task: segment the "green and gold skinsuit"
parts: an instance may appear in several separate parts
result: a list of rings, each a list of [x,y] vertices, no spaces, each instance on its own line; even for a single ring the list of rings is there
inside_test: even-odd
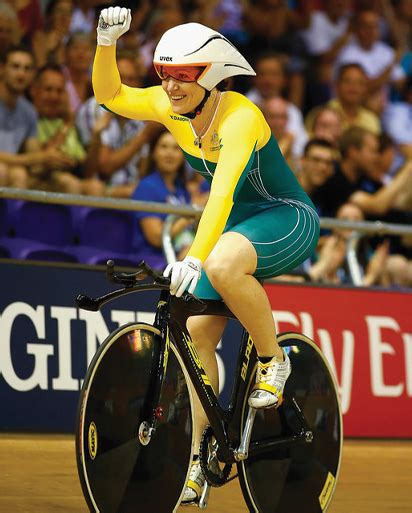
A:
[[[163,124],[174,136],[190,165],[211,183],[210,195],[200,221],[196,236],[188,254],[204,262],[223,233],[230,231],[241,233],[253,244],[258,257],[257,268],[254,274],[259,280],[287,273],[300,264],[310,256],[316,246],[319,234],[319,219],[311,201],[299,184],[283,157],[266,121],[260,110],[244,96],[235,92],[222,92],[214,117],[202,139],[201,147],[195,144],[196,136],[189,119],[173,112],[166,92],[159,86],[144,88],[132,88],[122,84],[117,67],[115,46],[98,46],[93,67],[93,85],[96,99],[105,108],[122,116],[133,119],[155,121]],[[220,298],[203,272],[195,292],[197,296],[205,298]]]

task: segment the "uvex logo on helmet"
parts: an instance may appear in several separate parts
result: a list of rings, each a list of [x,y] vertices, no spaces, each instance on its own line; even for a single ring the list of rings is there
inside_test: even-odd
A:
[[[172,61],[172,57],[166,56],[161,56],[159,57],[160,61],[165,61],[170,62]]]

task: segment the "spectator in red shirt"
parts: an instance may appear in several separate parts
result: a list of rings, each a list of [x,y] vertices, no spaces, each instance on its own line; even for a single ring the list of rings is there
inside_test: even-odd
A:
[[[42,14],[39,0],[13,0],[10,4],[15,8],[19,21],[21,33],[21,41],[28,45],[31,45],[36,33],[42,30],[44,22]]]

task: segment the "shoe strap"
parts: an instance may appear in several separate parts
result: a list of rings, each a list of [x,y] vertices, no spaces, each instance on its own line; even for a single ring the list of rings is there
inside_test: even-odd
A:
[[[190,488],[195,491],[196,495],[197,495],[196,500],[200,498],[202,490],[201,488],[196,482],[189,479],[187,485]]]
[[[267,391],[277,396],[281,395],[280,394],[277,388],[277,387],[270,385],[264,382],[259,382],[254,385],[253,390],[262,390]]]

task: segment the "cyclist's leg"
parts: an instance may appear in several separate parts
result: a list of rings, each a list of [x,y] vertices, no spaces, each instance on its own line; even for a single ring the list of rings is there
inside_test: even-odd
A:
[[[267,295],[257,278],[273,277],[284,273],[297,266],[311,254],[318,238],[319,226],[316,214],[306,204],[286,204],[282,203],[230,226],[220,238],[205,264],[205,270],[213,287],[219,292],[228,306],[251,335],[259,357],[256,388],[249,399],[249,404],[254,407],[268,407],[281,403],[284,386],[291,370],[289,361],[277,343],[273,315]]]
[[[219,391],[219,382],[217,361],[215,352],[222,335],[227,322],[226,317],[214,316],[195,316],[189,318],[187,324],[189,332],[195,345],[200,358],[210,380],[213,388],[217,395]],[[202,432],[208,423],[207,419],[196,393],[194,393],[194,440],[195,454],[198,454]]]
[[[218,316],[195,316],[188,319],[187,326],[198,353],[215,392],[217,395],[219,388],[218,369],[215,351],[221,337],[227,321],[226,318]],[[188,482],[185,489],[182,501],[184,503],[191,503],[199,501],[205,484],[205,478],[201,469],[198,457],[201,438],[203,431],[208,423],[207,417],[192,385],[189,383],[192,388],[194,423],[193,427],[194,459],[191,466]]]
[[[253,276],[257,265],[257,254],[251,242],[242,234],[234,232],[227,232],[222,235],[205,263],[205,270],[212,284],[220,294],[227,305],[249,333],[260,356],[277,356],[283,359],[283,353],[276,341],[275,326],[271,308],[268,298],[260,282]]]
[[[227,232],[220,238],[206,264],[205,268],[211,282],[220,293],[227,305],[236,316],[249,333],[255,345],[259,358],[255,389],[249,397],[250,406],[256,408],[265,408],[280,405],[282,401],[284,386],[291,372],[289,360],[277,343],[275,325],[269,300],[264,289],[259,281],[253,275],[256,268],[257,258],[256,252],[252,244],[241,234],[233,232]]]

